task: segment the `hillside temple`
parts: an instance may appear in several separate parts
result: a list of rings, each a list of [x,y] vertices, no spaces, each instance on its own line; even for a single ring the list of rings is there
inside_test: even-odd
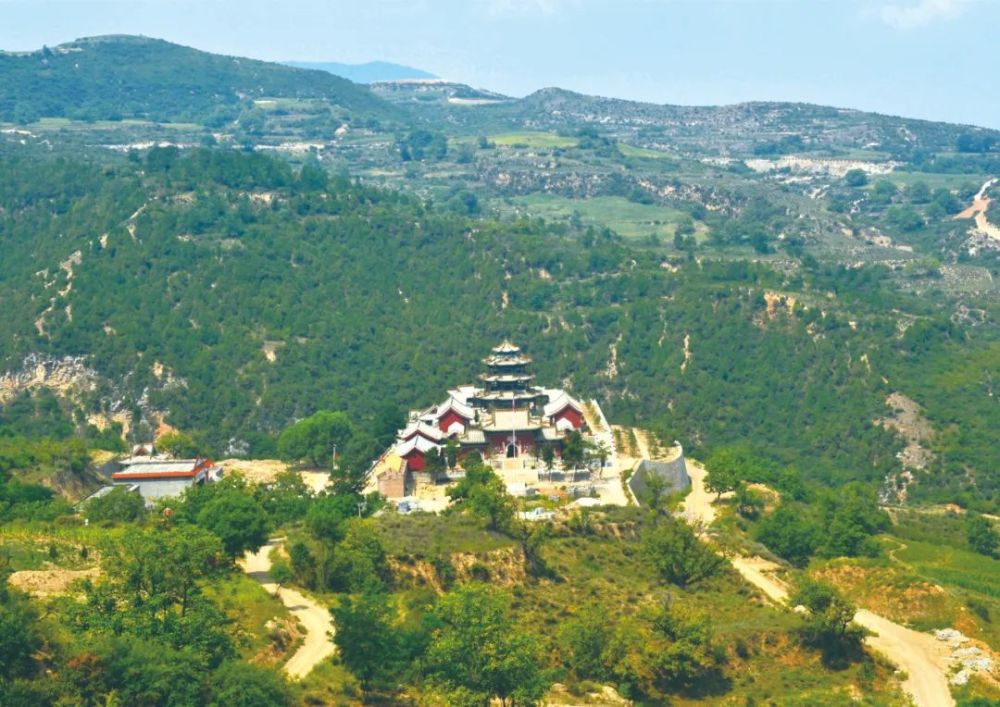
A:
[[[563,389],[536,386],[529,370],[532,360],[510,341],[504,341],[483,360],[486,370],[479,376],[481,385],[464,385],[448,391],[448,397],[440,404],[410,413],[407,426],[398,433],[395,443],[378,461],[372,472],[377,475],[379,491],[388,498],[399,498],[407,495],[416,482],[433,483],[439,479],[429,477],[427,470],[430,457],[440,455],[450,442],[459,460],[475,451],[506,478],[523,477],[525,472],[538,468],[538,459],[544,446],[551,446],[556,457],[560,457],[567,435],[576,432],[586,435],[588,431],[583,405]]]

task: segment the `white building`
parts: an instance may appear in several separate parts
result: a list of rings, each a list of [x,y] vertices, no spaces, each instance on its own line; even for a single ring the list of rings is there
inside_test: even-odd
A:
[[[161,498],[179,495],[192,486],[213,482],[221,478],[223,470],[210,459],[171,459],[160,456],[141,456],[121,460],[122,468],[112,474],[113,485],[135,486],[142,497],[149,503]]]

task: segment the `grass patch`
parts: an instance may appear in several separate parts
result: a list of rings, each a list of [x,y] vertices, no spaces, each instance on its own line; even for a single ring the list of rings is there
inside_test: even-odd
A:
[[[487,552],[511,546],[515,543],[506,536],[484,530],[481,521],[460,515],[442,516],[431,514],[416,514],[405,516],[386,514],[377,519],[376,527],[381,535],[388,553],[394,555],[426,556],[430,554],[473,553]]]
[[[577,146],[579,142],[578,138],[569,137],[550,132],[523,131],[491,135],[488,140],[500,146],[548,149],[561,148],[569,148]]]
[[[547,194],[535,194],[513,199],[513,203],[532,217],[540,217],[552,221],[567,221],[576,214],[584,225],[607,226],[624,237],[632,239],[648,238],[652,233],[665,241],[673,238],[676,225],[686,215],[679,210],[654,204],[639,204],[617,196],[604,196],[585,199],[575,199]]]
[[[972,552],[938,544],[924,542],[908,541],[907,546],[894,552],[896,558],[912,566],[917,573],[940,584],[956,587],[994,599],[1000,599],[1000,561]]]
[[[317,665],[298,685],[300,696],[300,704],[307,705],[352,705],[361,704],[361,693],[357,681],[346,668],[341,665],[336,656]]]
[[[204,587],[205,595],[219,606],[234,623],[236,642],[245,658],[257,657],[256,661],[265,664],[281,664],[297,649],[297,643],[278,649],[273,646],[267,625],[272,619],[285,620],[291,616],[280,600],[266,592],[260,584],[241,572],[233,572],[225,578]]]
[[[645,562],[640,541],[633,535],[618,537],[606,530],[595,535],[558,537],[548,543],[543,551],[546,562],[559,579],[514,587],[514,609],[520,624],[540,635],[555,650],[560,625],[585,607],[597,605],[610,623],[642,612],[663,600],[711,617],[719,645],[723,646],[728,656],[724,672],[731,685],[721,696],[725,704],[855,704],[849,695],[862,690],[879,704],[906,704],[892,683],[892,668],[876,665],[873,678],[864,674],[860,663],[840,672],[823,668],[818,654],[802,649],[793,634],[802,620],[791,611],[771,606],[731,568],[693,591],[684,591],[663,584]],[[672,696],[671,705],[704,704],[682,696]],[[637,514],[622,508],[631,519]],[[612,521],[612,513],[604,521]]]
[[[13,571],[53,569],[80,570],[89,569],[97,565],[98,555],[96,545],[103,531],[96,529],[72,528],[54,528],[50,533],[44,530],[14,526],[8,526],[0,529],[0,563],[8,562]]]

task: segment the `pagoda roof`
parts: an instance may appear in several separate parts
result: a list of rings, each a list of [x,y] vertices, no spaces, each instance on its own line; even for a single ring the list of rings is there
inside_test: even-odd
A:
[[[459,438],[459,442],[462,444],[478,445],[487,443],[483,430],[473,428],[466,431],[466,433]]]
[[[534,374],[521,374],[503,373],[497,374],[489,373],[487,374],[481,374],[480,379],[487,382],[520,382],[529,381],[534,378]]]
[[[531,400],[536,400],[544,395],[539,389],[530,386],[520,390],[480,390],[476,396],[476,401],[501,402],[505,402]]]
[[[492,355],[483,359],[483,363],[489,366],[509,366],[526,365],[532,362],[531,358],[521,354],[515,355]]]
[[[421,435],[432,441],[437,442],[441,440],[443,434],[439,428],[422,420],[418,420],[410,423],[405,429],[400,431],[398,437],[402,440],[407,440],[416,435]]]
[[[521,349],[517,346],[508,340],[504,340],[501,344],[492,349],[493,353],[498,354],[520,353]]]
[[[404,457],[415,450],[421,453],[425,453],[433,449],[439,449],[440,445],[434,443],[418,434],[410,439],[402,442],[395,447],[393,453],[400,457]]]
[[[544,414],[547,416],[555,415],[566,407],[572,408],[578,412],[583,412],[582,405],[565,391],[561,390],[550,390],[550,401],[544,406]]]
[[[437,407],[434,413],[434,417],[440,418],[452,410],[462,417],[468,420],[474,419],[475,413],[473,408],[466,403],[451,395],[448,399]]]

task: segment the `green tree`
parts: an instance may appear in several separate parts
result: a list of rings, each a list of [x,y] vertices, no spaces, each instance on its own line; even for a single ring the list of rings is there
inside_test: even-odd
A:
[[[380,591],[385,589],[391,578],[385,551],[379,536],[369,521],[355,519],[348,522],[344,538],[335,546],[331,565],[329,581],[332,590],[345,592]]]
[[[661,691],[678,690],[691,691],[699,685],[710,681],[721,669],[725,662],[725,652],[723,648],[715,644],[713,627],[707,616],[692,614],[668,603],[654,612],[651,621],[653,629],[653,641],[647,645],[647,654],[655,673],[657,686]]]
[[[158,450],[176,458],[195,458],[205,456],[204,448],[189,435],[178,431],[173,431],[165,434],[156,440],[155,446]]]
[[[888,180],[882,179],[875,183],[871,190],[870,199],[874,204],[881,205],[886,205],[892,202],[898,191],[898,189],[894,183]]]
[[[591,451],[592,458],[598,461],[600,465],[599,475],[603,476],[603,472],[605,465],[611,454],[611,449],[604,440],[599,440],[593,447]]]
[[[793,505],[783,502],[778,508],[763,518],[759,523],[755,532],[755,538],[774,552],[795,566],[804,567],[815,552],[820,542],[821,530],[801,505]]]
[[[694,531],[684,522],[675,518],[663,517],[658,525],[646,531],[643,537],[643,549],[652,566],[663,579],[682,588],[692,587],[717,575],[723,568],[725,560],[699,539]]]
[[[942,187],[934,190],[931,199],[932,206],[939,210],[944,214],[951,215],[958,213],[962,210],[962,204],[954,194],[947,188]]]
[[[366,592],[354,598],[346,595],[331,611],[337,628],[333,638],[341,660],[357,679],[366,698],[375,688],[384,689],[392,687],[392,681],[399,674],[404,662],[404,653],[400,628],[394,620],[394,615],[387,596],[380,593]]]
[[[279,558],[272,561],[272,565],[268,573],[273,582],[280,586],[289,584],[293,582],[295,578],[295,574],[289,562],[283,558]]]
[[[272,483],[258,486],[255,491],[256,497],[269,516],[271,523],[275,526],[281,526],[287,523],[300,520],[305,517],[311,506],[312,491],[306,484],[299,473],[292,471],[286,471],[278,474]]]
[[[931,198],[931,192],[926,182],[918,181],[910,185],[906,191],[906,195],[911,203],[920,204],[924,204],[929,202]]]
[[[347,527],[346,522],[356,515],[358,498],[354,496],[343,494],[335,495],[321,495],[312,502],[305,517],[305,525],[316,538],[332,542],[339,541],[345,534]]]
[[[965,524],[966,537],[969,545],[975,552],[988,556],[994,556],[1000,543],[1000,536],[989,519],[977,514],[970,513],[966,519]]]
[[[573,430],[566,435],[563,444],[562,459],[564,468],[577,468],[582,466],[587,456],[588,447],[586,442],[578,430]]]
[[[234,559],[247,551],[256,552],[268,541],[268,526],[267,513],[257,501],[247,493],[233,490],[226,493],[218,495],[207,503],[199,512],[197,518],[198,525],[207,529],[220,538],[227,554]]]
[[[537,578],[549,572],[541,551],[543,547],[551,537],[551,524],[544,522],[531,522],[512,519],[508,524],[507,533],[517,541],[524,557],[526,573],[530,578]]]
[[[141,530],[129,529],[110,536],[101,546],[102,568],[106,582],[98,583],[110,585],[116,593],[120,590],[126,593],[127,601],[136,606],[166,608],[175,607],[182,617],[192,602],[200,595],[202,583],[222,575],[228,567],[220,540],[216,535],[204,529],[190,526],[181,526],[168,530]]]
[[[492,530],[505,530],[514,516],[514,506],[503,481],[487,464],[466,460],[466,476],[448,488],[447,495],[455,502],[461,501],[470,512],[487,520],[487,527]]]
[[[637,499],[640,503],[645,503],[648,507],[652,514],[654,519],[658,520],[659,514],[663,509],[664,502],[667,496],[668,487],[666,479],[659,474],[653,471],[641,471],[645,478],[645,493],[641,493],[641,498]]]
[[[825,542],[821,548],[821,553],[826,556],[876,556],[879,552],[879,548],[872,536],[888,529],[890,525],[890,520],[887,514],[879,508],[877,496],[873,490],[857,484],[850,484],[835,492],[830,492],[821,499],[826,519],[826,525],[824,534]]]
[[[579,680],[605,680],[608,676],[605,651],[612,638],[612,628],[607,619],[606,611],[600,607],[593,606],[581,610],[577,616],[565,622],[559,630],[558,643],[562,661],[574,674]]]
[[[746,467],[747,457],[741,451],[733,448],[723,448],[710,456],[705,463],[705,468],[708,473],[705,482],[706,489],[717,494],[718,499],[722,494],[735,490],[739,482],[748,478],[748,471]]]
[[[860,169],[852,169],[845,174],[844,181],[847,186],[854,188],[858,188],[867,185],[868,181],[868,177],[865,171]]]
[[[751,488],[745,482],[741,482],[736,486],[735,499],[737,513],[741,516],[748,519],[753,520],[757,518],[763,510],[765,506],[765,500],[761,493]]]
[[[136,522],[142,520],[146,514],[145,502],[141,495],[131,492],[125,487],[116,487],[103,496],[93,499],[86,504],[85,515],[92,522],[110,521],[115,522]]]
[[[454,469],[457,463],[458,453],[460,447],[458,443],[455,439],[449,438],[443,450],[445,460],[449,469]]]
[[[481,585],[473,584],[462,587],[443,596],[433,611],[434,626],[427,654],[427,668],[432,684],[445,694],[449,704],[476,707],[487,704],[494,698],[503,706],[532,705],[540,700],[550,683],[541,668],[541,645],[537,638],[514,625],[506,596]]]
[[[164,654],[168,649],[196,656],[197,670],[210,669],[235,656],[235,647],[228,631],[229,618],[204,596],[203,585],[232,568],[218,538],[206,530],[191,525],[171,529],[149,530],[130,529],[107,537],[102,544],[102,575],[98,581],[85,583],[85,601],[66,606],[68,626],[91,640],[112,639],[105,647],[116,656],[123,646],[117,639],[137,640]],[[150,670],[139,680],[167,685],[174,679],[160,673],[160,662],[144,667],[135,663],[137,653],[107,659],[128,662],[130,670]],[[178,682],[177,693],[183,694]]]
[[[43,639],[38,624],[38,614],[26,595],[8,585],[6,573],[0,573],[0,689],[5,682],[15,678],[29,676],[34,666],[34,654],[41,648]]]
[[[821,650],[824,663],[831,667],[841,668],[851,661],[859,659],[863,655],[862,642],[865,635],[865,630],[852,621],[857,610],[832,587],[816,582],[808,582],[803,584],[791,599],[792,605],[801,605],[807,608],[809,612],[800,631],[801,640],[806,645]]]
[[[886,222],[903,233],[910,233],[919,230],[924,227],[925,223],[923,218],[917,210],[910,204],[896,205],[889,208],[886,213]]]
[[[222,665],[210,676],[211,698],[208,702],[209,707],[278,707],[291,706],[294,702],[291,690],[286,680],[277,670],[240,661],[232,661]]]
[[[328,467],[332,465],[335,447],[340,455],[344,454],[354,432],[350,418],[343,412],[320,411],[291,425],[281,432],[278,441],[279,455],[290,461],[306,461],[315,467]]]
[[[547,471],[551,472],[554,466],[555,458],[556,457],[554,448],[550,443],[546,443],[542,446],[541,457]]]

